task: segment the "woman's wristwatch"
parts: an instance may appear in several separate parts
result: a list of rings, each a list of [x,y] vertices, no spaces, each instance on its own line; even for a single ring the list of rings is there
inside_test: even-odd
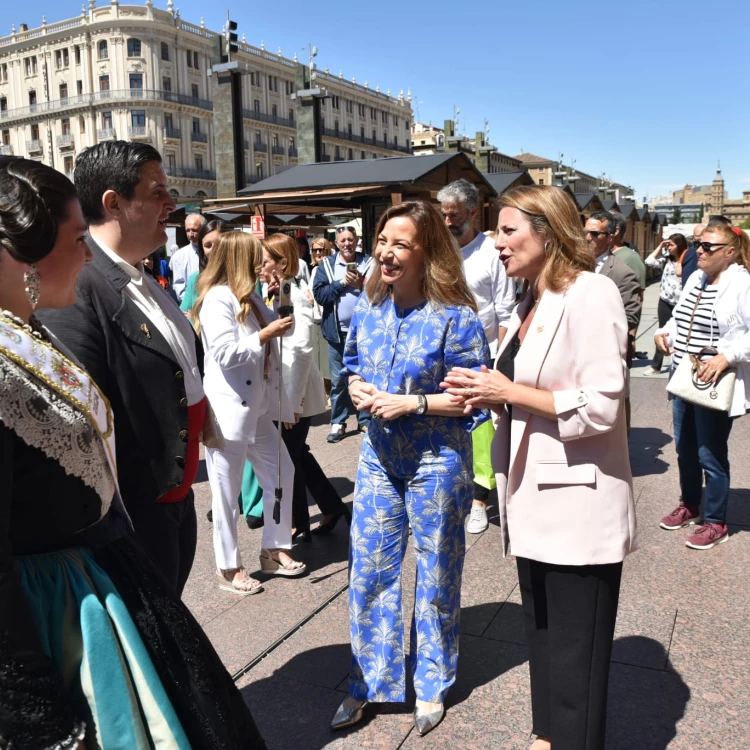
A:
[[[418,393],[417,398],[418,402],[417,405],[416,414],[420,416],[426,414],[428,408],[428,404],[426,396]]]

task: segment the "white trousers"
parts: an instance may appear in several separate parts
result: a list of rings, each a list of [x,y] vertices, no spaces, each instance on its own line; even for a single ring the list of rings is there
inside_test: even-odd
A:
[[[280,524],[276,524],[273,518],[275,491],[277,485],[278,431],[269,415],[265,414],[258,418],[255,441],[251,443],[225,440],[225,450],[206,448],[206,464],[212,496],[213,536],[217,568],[224,570],[243,567],[238,544],[237,524],[241,515],[238,500],[246,460],[250,461],[263,492],[263,504],[264,522],[262,541],[262,548],[291,549],[292,503],[294,468],[285,445],[281,445],[281,473],[282,495]]]

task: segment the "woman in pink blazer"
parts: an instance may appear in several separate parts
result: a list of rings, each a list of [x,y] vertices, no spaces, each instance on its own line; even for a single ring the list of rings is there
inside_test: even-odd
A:
[[[594,274],[594,259],[588,251],[575,204],[566,193],[551,186],[530,186],[513,189],[501,197],[496,247],[509,276],[525,279],[527,294],[515,310],[492,371],[475,372],[457,368],[446,378],[448,390],[468,408],[492,408],[497,414],[497,429],[493,445],[493,465],[496,472],[504,549],[516,556],[529,651],[535,750],[599,750],[604,747],[608,676],[623,560],[637,546],[635,513],[625,422],[627,323],[618,289],[610,279]]]

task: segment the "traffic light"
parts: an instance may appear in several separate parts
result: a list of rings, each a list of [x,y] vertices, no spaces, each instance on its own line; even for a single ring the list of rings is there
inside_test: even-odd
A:
[[[234,53],[238,51],[238,36],[236,32],[237,28],[237,23],[228,19],[226,35],[228,53]]]

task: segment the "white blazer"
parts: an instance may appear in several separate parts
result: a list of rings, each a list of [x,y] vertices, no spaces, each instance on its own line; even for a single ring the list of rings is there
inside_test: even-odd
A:
[[[712,326],[715,320],[716,324],[712,331],[715,348],[725,356],[730,366],[735,367],[737,372],[729,416],[734,417],[743,415],[750,411],[750,393],[748,387],[750,383],[750,275],[744,267],[733,263],[721,275],[712,313]],[[703,284],[706,278],[704,271],[696,270],[687,280],[679,300],[675,308],[682,304],[695,287]],[[670,346],[674,347],[677,337],[676,319],[672,317],[665,326],[657,330],[656,335],[666,333],[669,339]]]
[[[291,284],[291,300],[294,310],[294,328],[282,338],[282,372],[284,383],[294,411],[304,417],[314,416],[327,410],[326,395],[323,379],[315,362],[314,349],[314,338],[313,305],[308,298],[306,293],[312,286],[298,276]]]
[[[558,565],[592,565],[620,562],[638,546],[625,420],[627,321],[618,288],[611,279],[592,273],[581,273],[568,289],[560,293],[544,292],[532,324],[514,361],[514,382],[552,392],[557,420],[535,415],[513,405],[511,420],[503,409],[492,445],[492,462],[497,481],[504,554],[509,544],[513,555]],[[507,347],[522,324],[516,308],[497,356]],[[526,311],[531,301],[530,295],[522,304]]]
[[[215,286],[206,294],[199,315],[205,358],[204,390],[214,412],[223,435],[227,440],[254,442],[258,417],[267,413],[274,419],[278,419],[279,389],[279,350],[278,337],[270,341],[270,370],[266,379],[264,375],[265,348],[260,342],[260,328],[252,311],[243,325],[239,323],[236,316],[240,310],[239,302],[228,286]],[[281,392],[282,404],[282,422],[294,422],[294,412],[282,382]],[[278,317],[267,308],[260,296],[254,293],[252,298],[263,315],[266,325]]]

